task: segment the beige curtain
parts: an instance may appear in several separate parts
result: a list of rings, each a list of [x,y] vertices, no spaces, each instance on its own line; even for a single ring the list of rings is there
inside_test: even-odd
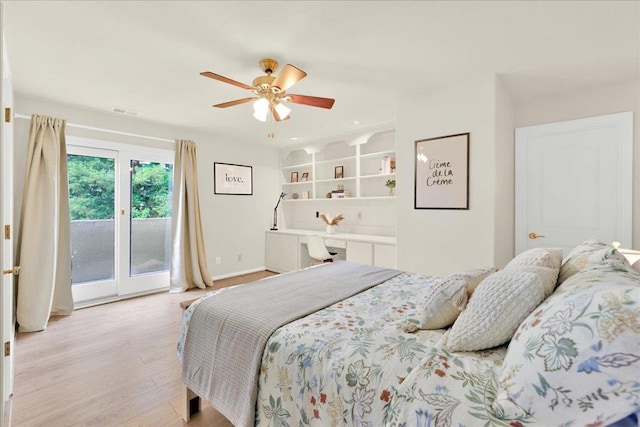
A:
[[[33,115],[31,120],[20,226],[20,234],[18,246],[18,260],[21,267],[18,282],[17,305],[17,320],[20,332],[27,332],[45,330],[50,315],[69,315],[73,309],[73,301],[71,289],[71,274],[70,225],[68,195],[67,160],[65,140],[65,120],[45,116]]]
[[[183,140],[176,140],[176,147],[174,169],[172,228],[172,243],[170,277],[170,293],[183,292],[193,287],[204,288],[214,286],[207,267],[199,204],[196,152],[196,146],[193,141]]]

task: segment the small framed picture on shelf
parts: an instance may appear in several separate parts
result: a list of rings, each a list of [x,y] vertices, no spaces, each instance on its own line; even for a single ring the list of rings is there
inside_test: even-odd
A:
[[[308,181],[309,174],[308,172],[304,172],[301,177],[301,182],[305,182]]]
[[[292,172],[291,174],[291,178],[290,182],[293,183],[297,183],[298,181],[298,172]]]
[[[336,179],[340,179],[344,178],[344,166],[337,166],[335,167],[334,178]]]

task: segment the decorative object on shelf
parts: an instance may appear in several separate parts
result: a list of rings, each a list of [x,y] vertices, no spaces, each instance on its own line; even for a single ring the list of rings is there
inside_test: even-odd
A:
[[[389,188],[389,196],[393,196],[394,194],[394,189],[396,185],[396,181],[394,180],[389,179],[385,182],[385,186]]]
[[[305,182],[308,181],[309,174],[308,172],[304,172],[302,175],[301,180],[301,182]]]
[[[469,133],[458,134],[415,141],[415,188],[414,209],[458,209],[467,210],[469,198],[468,190],[469,184]]]
[[[337,190],[333,190],[331,193],[331,198],[345,198],[346,196],[343,184],[338,184],[337,186]]]
[[[332,197],[332,192],[328,192],[326,195],[327,200],[328,199],[331,199]]]
[[[291,173],[291,177],[290,182],[293,183],[297,183],[298,181],[298,172],[296,171]]]
[[[310,192],[308,191],[303,191],[302,194],[302,199],[309,199],[310,197]]]
[[[274,226],[270,229],[274,231],[278,230],[277,225],[277,209],[281,201],[286,195],[286,193],[282,192],[281,192],[276,205],[274,209],[273,225]]]
[[[292,194],[292,198],[294,199],[298,199],[299,198],[299,194],[295,192]]]
[[[334,178],[336,179],[340,179],[344,178],[344,166],[337,166],[335,167]]]
[[[381,161],[381,173],[385,174],[389,174],[392,172],[391,169],[391,165],[392,159],[388,156],[384,156],[382,160]],[[394,165],[395,163],[395,159],[393,159]]]
[[[335,233],[336,231],[335,227],[339,225],[339,222],[345,218],[342,214],[337,214],[336,216],[332,217],[327,213],[320,213],[319,217],[326,225],[326,232],[329,233]]]
[[[214,194],[239,195],[252,195],[252,166],[248,166],[233,164],[214,162]]]

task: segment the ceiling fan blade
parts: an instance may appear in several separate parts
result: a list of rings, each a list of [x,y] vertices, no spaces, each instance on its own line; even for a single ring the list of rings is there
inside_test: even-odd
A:
[[[245,89],[251,90],[252,86],[236,81],[220,75],[210,72],[207,71],[205,72],[200,73],[201,75],[207,77],[233,85]]]
[[[328,109],[331,109],[336,99],[318,97],[292,94],[288,94],[287,99],[289,102],[306,105]]]
[[[290,87],[305,77],[306,77],[307,73],[301,70],[290,64],[286,64],[282,71],[271,84],[272,89],[277,93],[286,91]]]
[[[270,110],[273,116],[277,122],[290,119],[290,114],[283,118],[282,119],[273,105],[270,105]]]
[[[212,106],[214,107],[221,108],[225,108],[246,103],[259,98],[255,97],[248,97],[250,98],[245,98],[239,99],[232,101],[227,102],[214,105]]]

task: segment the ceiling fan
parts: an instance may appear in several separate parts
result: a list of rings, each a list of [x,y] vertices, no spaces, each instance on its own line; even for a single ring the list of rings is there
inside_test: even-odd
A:
[[[261,121],[266,121],[269,111],[276,121],[286,120],[290,118],[290,109],[283,102],[287,102],[306,105],[320,108],[331,109],[335,101],[334,99],[286,93],[288,89],[307,75],[307,73],[290,64],[286,64],[281,73],[276,77],[271,74],[278,68],[278,63],[275,59],[264,58],[259,63],[266,75],[255,78],[251,86],[228,78],[208,71],[200,73],[201,75],[245,89],[250,90],[255,96],[235,100],[214,105],[212,107],[225,108],[254,101],[254,117]]]

